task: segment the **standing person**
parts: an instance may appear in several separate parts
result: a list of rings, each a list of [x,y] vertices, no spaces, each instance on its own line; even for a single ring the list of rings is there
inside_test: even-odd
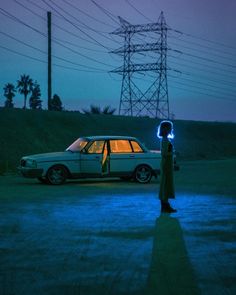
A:
[[[160,183],[159,198],[161,202],[161,212],[166,213],[173,213],[178,211],[174,209],[170,206],[169,199],[171,198],[175,198],[174,182],[173,175],[174,170],[173,159],[173,146],[170,139],[174,137],[173,132],[173,125],[171,121],[166,120],[161,122],[158,128],[158,136],[161,140],[161,156],[160,179]]]

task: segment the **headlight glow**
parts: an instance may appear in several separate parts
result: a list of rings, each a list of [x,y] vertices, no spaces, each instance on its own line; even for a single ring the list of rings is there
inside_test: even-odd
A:
[[[36,161],[31,159],[27,159],[26,162],[26,166],[25,164],[26,167],[35,168],[37,167],[37,162]]]

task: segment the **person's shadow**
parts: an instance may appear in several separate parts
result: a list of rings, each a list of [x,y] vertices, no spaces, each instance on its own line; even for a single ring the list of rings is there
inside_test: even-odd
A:
[[[201,294],[197,286],[192,267],[188,257],[188,254],[186,249],[182,231],[179,221],[168,214],[161,214],[159,218],[157,218],[155,228],[153,245],[152,256],[147,282],[145,295],[181,295],[179,294],[188,295],[192,295]]]

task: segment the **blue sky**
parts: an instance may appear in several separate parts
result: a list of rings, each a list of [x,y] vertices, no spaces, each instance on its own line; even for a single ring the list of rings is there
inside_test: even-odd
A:
[[[122,65],[122,58],[108,52],[122,46],[122,38],[108,34],[119,27],[118,16],[122,17],[133,24],[144,24],[148,22],[157,20],[162,10],[168,25],[171,29],[168,35],[168,46],[172,49],[168,53],[168,66],[173,70],[168,72],[168,78],[170,109],[177,119],[205,120],[216,121],[236,121],[235,109],[236,105],[236,40],[235,36],[236,24],[236,0],[121,0],[117,1],[113,0],[55,0],[0,0],[0,62],[1,66],[0,79],[0,106],[4,104],[3,89],[4,85],[9,82],[15,84],[21,74],[28,74],[41,85],[43,105],[46,109],[47,93],[47,30],[46,11],[52,11],[52,41],[53,67],[52,71],[53,85],[52,91],[60,96],[66,109],[71,110],[80,110],[92,104],[101,106],[110,105],[118,110],[119,105],[121,84],[121,76],[108,72]],[[150,77],[141,75],[136,80],[137,84],[146,86]],[[23,107],[23,97],[18,93],[14,101],[16,107]],[[143,57],[139,56],[136,62],[143,62]]]

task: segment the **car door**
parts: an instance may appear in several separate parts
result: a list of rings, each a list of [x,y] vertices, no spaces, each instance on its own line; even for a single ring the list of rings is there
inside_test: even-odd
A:
[[[110,174],[115,176],[130,175],[134,170],[136,166],[136,158],[134,153],[133,153],[131,145],[129,140],[123,139],[111,139],[109,143],[110,143]]]
[[[102,172],[103,150],[105,141],[103,140],[94,140],[88,146],[81,154],[81,160],[80,164],[81,174],[87,176],[99,176],[103,173]]]

